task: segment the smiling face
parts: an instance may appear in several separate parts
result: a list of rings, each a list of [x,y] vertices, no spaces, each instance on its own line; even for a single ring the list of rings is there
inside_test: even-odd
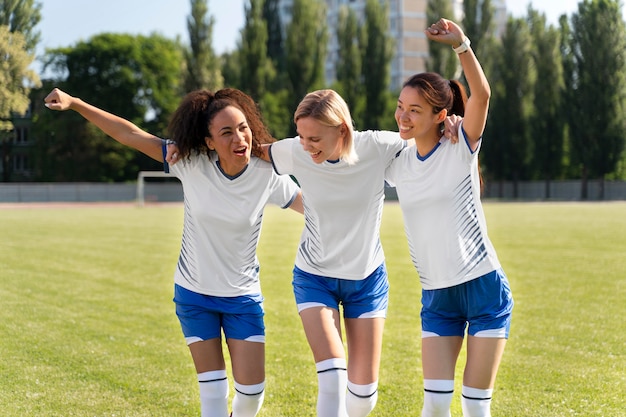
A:
[[[205,138],[208,149],[216,151],[218,155],[221,168],[227,175],[234,176],[241,172],[249,163],[251,155],[252,133],[245,116],[242,111],[233,106],[227,106],[216,114],[210,122],[209,129],[210,137]]]
[[[447,115],[447,111],[443,110],[438,113],[433,113],[433,106],[429,104],[416,88],[410,87],[404,87],[401,92],[398,101],[395,113],[395,117],[401,138],[406,140],[414,138],[417,140],[432,139],[439,140],[440,136],[440,125]]]
[[[344,136],[347,132],[344,126],[326,126],[314,118],[310,117],[302,117],[296,123],[297,131],[300,138],[300,142],[304,150],[309,153],[313,161],[318,164],[326,160],[340,160],[342,148],[344,141]]]

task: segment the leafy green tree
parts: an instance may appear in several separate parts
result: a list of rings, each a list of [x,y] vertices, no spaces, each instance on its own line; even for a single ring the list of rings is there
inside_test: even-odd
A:
[[[560,118],[564,120],[565,127],[564,132],[564,164],[565,178],[580,178],[580,171],[576,163],[572,162],[571,141],[570,129],[572,125],[573,110],[569,107],[576,94],[572,87],[575,85],[574,78],[574,55],[571,49],[571,27],[568,16],[564,14],[559,17],[559,40],[562,69],[563,69],[563,86],[561,92]]]
[[[213,38],[213,32],[215,21],[214,17],[208,15],[209,10],[207,0],[191,0],[191,14],[187,19],[187,27],[189,35],[190,45],[190,49],[185,51],[185,60],[187,68],[184,84],[185,90],[187,92],[200,89],[218,90],[223,84],[223,80],[220,68],[220,63],[219,59],[214,52],[212,44]]]
[[[41,20],[41,12],[42,4],[33,0],[0,0],[0,25],[8,26],[10,33],[20,32],[23,36],[25,41],[25,49],[33,54],[40,39],[40,34],[35,28]]]
[[[290,91],[289,104],[290,115],[294,112],[298,104],[307,93],[322,86],[324,82],[324,68],[328,36],[324,3],[319,0],[293,0],[292,19],[287,28],[286,49],[286,60]],[[295,129],[292,124],[290,132],[294,133]]]
[[[245,6],[245,24],[241,32],[241,44],[239,50],[240,67],[246,69],[240,73],[239,84],[240,89],[252,96],[257,101],[264,95],[268,79],[268,75],[271,71],[271,62],[267,56],[267,29],[265,21],[263,19],[263,0],[249,0]]]
[[[28,96],[30,88],[38,86],[40,81],[38,75],[28,69],[35,56],[35,50],[41,35],[34,29],[41,19],[41,4],[30,0],[0,0],[0,154],[2,170],[2,181],[9,181],[11,176],[10,170],[12,157],[12,134],[13,126],[12,117],[16,114],[22,114],[28,109]]]
[[[288,109],[289,101],[289,91],[285,88],[274,91],[267,91],[259,103],[260,108],[265,122],[271,134],[276,138],[281,139],[289,136],[293,134],[291,121],[293,118],[293,113]]]
[[[518,197],[518,185],[520,180],[528,178],[529,163],[533,151],[532,146],[530,123],[532,112],[535,75],[531,57],[530,34],[526,20],[509,17],[502,37],[500,49],[492,51],[496,57],[494,69],[490,77],[492,89],[492,96],[489,116],[481,160],[485,167],[485,177],[493,179],[502,180],[514,180],[514,197]],[[502,196],[502,187],[498,195]]]
[[[124,34],[99,34],[84,42],[80,42],[73,47],[60,48],[50,51],[46,59],[46,68],[51,68],[57,79],[48,81],[73,95],[84,98],[95,105],[130,120],[157,135],[165,137],[168,118],[179,103],[181,87],[183,54],[181,45],[158,34],[133,36]],[[56,123],[50,124],[51,112],[45,112],[43,116],[35,121],[36,137],[44,139],[37,145],[38,163],[47,158],[53,158],[47,173],[53,176],[38,179],[49,181],[118,181],[135,179],[140,169],[160,169],[160,165],[139,153],[112,140],[74,113],[55,114]]]
[[[361,129],[381,129],[388,119],[385,112],[388,108],[387,104],[389,100],[390,67],[394,49],[394,42],[389,33],[389,11],[387,1],[383,5],[377,0],[367,0],[365,8],[365,19],[364,26],[365,36],[363,48],[362,70],[365,93],[365,103],[364,116]]]
[[[482,66],[486,74],[490,74],[495,71],[496,57],[493,52],[497,47],[498,42],[495,36],[494,8],[491,0],[463,0],[463,12],[464,16],[462,22],[466,36],[471,40],[471,45],[476,54],[479,58]],[[464,75],[462,75],[461,80],[467,86]]]
[[[491,0],[463,0],[463,12],[464,16],[463,21],[464,32],[471,40],[473,50],[478,53],[482,52],[481,47],[484,40],[493,37],[494,29],[494,23],[493,19],[494,13],[494,9]]]
[[[277,73],[276,66],[284,66],[284,54],[280,51],[282,47],[280,34],[275,32],[280,22],[276,2],[269,2],[261,0],[250,0],[245,7],[245,13],[246,21],[241,33],[242,39],[237,55],[239,59],[239,68],[245,69],[238,73],[238,87],[252,96],[258,103],[270,132],[276,137],[286,137],[289,133],[291,115],[288,108],[288,91],[284,85],[285,75]],[[269,38],[268,26],[271,22],[272,26],[272,39]],[[270,20],[266,22],[265,15],[269,15]]]
[[[564,139],[565,119],[561,115],[561,96],[563,88],[563,74],[560,50],[560,35],[558,29],[548,24],[545,14],[540,13],[529,6],[528,11],[528,19],[531,37],[531,48],[532,60],[538,75],[534,88],[534,110],[531,120],[531,137],[534,143],[534,152],[532,160],[533,172],[533,177],[545,179],[545,198],[549,199],[551,195],[550,185],[552,180],[561,176],[563,172]]]
[[[355,11],[347,6],[342,6],[339,15],[339,21],[337,29],[338,51],[338,58],[336,66],[336,91],[343,97],[350,108],[354,118],[357,119],[362,105],[363,97],[362,66],[359,42],[359,33],[361,28]]]
[[[0,25],[0,151],[2,171],[2,181],[9,181],[11,176],[12,145],[13,115],[25,113],[29,106],[29,92],[32,87],[37,87],[39,83],[39,78],[29,67],[34,59],[34,54],[27,51],[25,37],[19,32],[11,32],[8,26]]]
[[[267,56],[272,62],[278,76],[276,80],[282,80],[285,70],[285,49],[282,25],[279,12],[280,0],[265,0],[263,3],[263,19],[266,23],[267,31]]]
[[[573,56],[571,72],[568,76],[573,92],[567,108],[569,117],[572,161],[581,167],[582,182],[581,199],[589,199],[587,179],[596,177],[602,181],[600,200],[604,197],[604,180],[606,175],[615,171],[620,163],[625,146],[626,130],[626,54],[626,29],[620,10],[621,6],[619,0],[584,0],[578,4],[578,12],[572,15],[569,43]]]
[[[429,56],[426,62],[426,67],[427,71],[437,73],[448,79],[456,78],[459,67],[458,59],[455,52],[447,45],[436,42],[429,42]],[[454,16],[451,0],[429,0],[427,6],[427,24],[433,23],[444,17],[452,18]]]
[[[29,101],[28,95],[31,87],[36,86],[40,83],[39,78],[35,72],[28,68],[34,60],[34,54],[28,52],[24,36],[19,32],[11,32],[8,26],[0,25],[0,131],[13,129],[10,120],[12,114],[23,114],[28,109]]]
[[[239,50],[235,48],[235,50],[223,53],[221,56],[221,70],[223,77],[224,81],[224,85],[230,87],[238,87],[240,84],[240,76],[241,72],[239,54]]]

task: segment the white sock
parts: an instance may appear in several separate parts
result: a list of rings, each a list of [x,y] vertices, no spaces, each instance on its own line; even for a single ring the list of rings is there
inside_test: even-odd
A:
[[[450,417],[450,406],[453,398],[454,382],[453,380],[440,380],[424,379],[424,403],[422,411],[422,417]]]
[[[316,363],[316,367],[318,376],[318,389],[317,412],[318,417],[347,417],[346,404],[346,395],[347,379],[346,360],[341,358],[333,358]]]
[[[201,409],[201,417],[228,417],[228,394],[229,388],[226,371],[224,370],[219,370],[200,373],[198,375]]]
[[[492,397],[493,389],[479,389],[468,387],[463,385],[462,390],[462,396],[461,400],[463,413],[463,417],[491,417],[490,406]]]
[[[347,383],[348,388],[346,400],[347,410],[349,417],[365,417],[373,410],[377,402],[378,392],[377,390],[378,382],[376,381],[370,384],[363,385],[355,384],[349,381]]]
[[[234,384],[235,390],[235,394],[232,405],[232,417],[253,417],[257,415],[262,405],[264,398],[265,381],[258,384],[250,385],[246,385],[238,384],[235,380]]]

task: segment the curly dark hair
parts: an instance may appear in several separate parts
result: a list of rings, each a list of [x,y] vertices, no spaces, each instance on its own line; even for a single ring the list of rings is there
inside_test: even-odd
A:
[[[262,155],[261,144],[270,143],[276,141],[269,132],[264,122],[258,107],[250,96],[239,90],[231,88],[224,88],[214,93],[208,90],[196,90],[187,94],[173,114],[168,126],[170,137],[177,144],[181,158],[189,158],[193,150],[198,154],[210,152],[205,141],[205,137],[211,137],[209,127],[216,114],[228,106],[233,106],[242,111],[252,132],[252,146],[251,153],[258,157]]]

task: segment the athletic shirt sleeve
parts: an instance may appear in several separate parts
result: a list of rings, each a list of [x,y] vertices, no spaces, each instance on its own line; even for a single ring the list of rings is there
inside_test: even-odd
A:
[[[397,176],[402,172],[403,166],[400,162],[405,153],[415,153],[415,146],[409,146],[411,147],[406,147],[399,153],[397,158],[396,158],[390,163],[385,172],[385,180],[390,187],[396,187],[397,180]]]
[[[365,134],[369,134],[379,143],[379,147],[381,154],[381,156],[388,166],[400,153],[406,146],[406,142],[400,137],[398,132],[386,131],[369,131]]]
[[[455,145],[461,145],[459,146],[453,146],[453,148],[461,160],[469,164],[471,164],[478,156],[482,143],[482,137],[478,140],[478,145],[475,151],[472,151],[469,145],[463,126],[463,122],[462,121],[459,127],[458,134],[459,142]]]
[[[301,146],[298,138],[288,138],[272,143],[269,149],[269,153],[270,159],[276,173],[280,175],[289,175],[293,174],[294,168],[293,154],[297,149],[293,148]]]
[[[284,209],[289,207],[293,202],[297,196],[299,189],[298,185],[287,175],[279,175],[272,171],[271,188],[271,193],[268,202],[279,206]]]
[[[413,150],[415,146],[407,147],[407,142],[401,138],[397,132],[380,131],[378,135],[382,138],[383,142],[388,144],[386,156],[388,160],[387,168],[385,172],[385,180],[390,187],[395,187],[395,177],[397,170],[396,166],[399,165],[393,162],[404,152],[411,147]]]
[[[195,156],[191,156],[188,160],[187,158],[182,159],[175,164],[169,164],[169,169],[170,173],[180,180],[183,181],[185,177],[189,175],[189,173],[194,171],[200,162],[200,158]]]

